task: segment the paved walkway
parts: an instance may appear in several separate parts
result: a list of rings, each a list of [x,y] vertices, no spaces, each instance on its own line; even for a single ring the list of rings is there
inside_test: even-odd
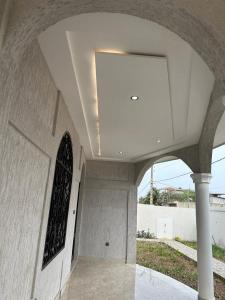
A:
[[[172,248],[178,251],[188,257],[197,262],[197,252],[196,250],[185,245],[179,242],[172,240],[159,240],[152,239],[154,240],[146,239],[139,239],[137,240],[142,240],[150,242],[162,242],[166,244]],[[222,262],[214,258],[213,259],[213,269],[214,273],[220,276],[225,279],[225,263]]]

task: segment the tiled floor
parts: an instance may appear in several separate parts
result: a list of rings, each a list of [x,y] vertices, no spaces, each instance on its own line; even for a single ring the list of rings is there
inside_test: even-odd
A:
[[[197,300],[197,292],[181,283],[169,277],[155,271],[136,265],[127,265],[119,263],[111,263],[99,260],[92,260],[80,259],[72,275],[67,288],[61,300],[145,300]]]

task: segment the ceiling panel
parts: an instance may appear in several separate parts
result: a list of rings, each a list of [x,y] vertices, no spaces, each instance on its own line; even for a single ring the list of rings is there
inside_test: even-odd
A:
[[[125,159],[135,159],[144,154],[154,151],[172,144],[173,142],[173,132],[171,110],[171,103],[168,76],[167,60],[166,57],[162,57],[135,55],[124,55],[98,52],[96,55],[96,67],[97,89],[99,108],[100,132],[100,144],[103,157],[121,157],[120,151]],[[139,96],[139,101],[131,101],[130,96]]]
[[[188,44],[177,35],[156,23],[127,15],[114,13],[90,13],[68,18],[51,27],[39,36],[40,45],[56,85],[63,95],[86,155],[87,159],[100,159],[130,161],[138,161],[197,143],[200,135],[214,82],[214,76],[202,59]],[[129,98],[132,93],[139,93],[141,101],[137,103],[130,103]],[[97,84],[98,89],[100,120],[100,129],[98,121],[99,117],[97,107]],[[102,155],[98,156],[99,150],[99,129],[101,134],[100,143]],[[218,129],[218,136],[224,139],[221,134],[222,130]],[[161,144],[156,143],[157,137],[161,137]],[[118,155],[118,151],[123,151],[125,155]],[[96,83],[96,61],[98,77]],[[132,52],[140,55],[131,55]],[[121,55],[116,56],[115,51]]]

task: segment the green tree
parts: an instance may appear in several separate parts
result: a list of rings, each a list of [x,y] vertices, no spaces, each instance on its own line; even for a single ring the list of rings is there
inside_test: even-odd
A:
[[[160,194],[158,189],[154,187],[153,188],[153,204],[155,205],[159,205],[160,198]],[[139,199],[139,203],[142,204],[150,204],[150,190],[145,197],[140,197]]]
[[[153,188],[153,203],[154,205],[158,205],[160,201],[160,193],[158,189],[154,187]]]
[[[142,204],[150,204],[150,200],[148,196],[147,198],[147,194],[145,197],[140,197],[139,199],[139,203]]]
[[[175,201],[184,202],[195,201],[195,191],[191,190],[182,190],[182,192],[180,193],[175,193],[171,195],[171,200]]]

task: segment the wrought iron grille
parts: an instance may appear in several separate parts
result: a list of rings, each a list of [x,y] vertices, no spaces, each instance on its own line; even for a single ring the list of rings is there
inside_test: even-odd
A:
[[[73,160],[72,145],[69,133],[65,133],[61,141],[57,154],[53,185],[50,207],[47,229],[44,252],[42,266],[43,270],[57,255],[65,246],[67,223],[71,189],[72,182],[73,164]]]

